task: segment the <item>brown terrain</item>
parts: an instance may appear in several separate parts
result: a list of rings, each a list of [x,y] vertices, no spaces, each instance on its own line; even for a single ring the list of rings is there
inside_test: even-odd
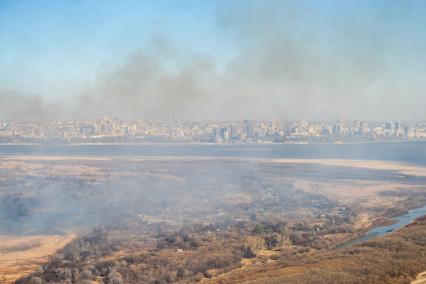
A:
[[[39,236],[0,236],[0,283],[10,283],[19,278],[35,270],[41,265],[48,261],[48,256],[53,255],[56,251],[64,246],[75,238],[75,235],[56,236],[47,235]]]
[[[283,257],[278,257],[259,263],[251,263],[240,268],[205,281],[205,283],[323,283],[424,283],[424,272],[418,273],[426,269],[426,219],[423,218],[391,234],[345,249],[326,251],[313,251],[302,254]],[[413,280],[417,274],[417,279]]]
[[[51,157],[32,156],[28,157],[8,156],[0,158],[0,203],[1,209],[0,280],[6,283],[20,279],[18,283],[91,283],[141,283],[200,282],[312,283],[316,278],[318,283],[407,283],[422,278],[421,272],[426,270],[423,243],[426,238],[426,224],[423,220],[380,238],[345,249],[335,249],[339,244],[362,234],[369,228],[391,222],[388,218],[402,213],[409,209],[426,204],[426,168],[390,162],[335,160],[285,160],[198,158],[130,158]]]

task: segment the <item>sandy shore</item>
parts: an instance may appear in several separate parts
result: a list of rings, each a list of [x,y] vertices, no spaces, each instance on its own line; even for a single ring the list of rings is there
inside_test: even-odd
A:
[[[331,166],[338,166],[351,167],[372,169],[379,170],[392,170],[401,172],[403,174],[418,176],[426,176],[426,167],[412,165],[405,163],[388,161],[368,160],[360,160],[338,159],[276,159],[275,162],[284,163],[296,163],[317,164]]]
[[[233,160],[244,161],[267,162],[290,164],[315,164],[329,166],[350,167],[371,169],[380,170],[391,170],[400,172],[402,174],[418,176],[426,176],[426,167],[406,163],[389,161],[369,160],[334,159],[279,159],[257,158],[235,157],[219,157],[197,156],[148,156],[99,156],[52,156],[48,155],[44,156],[30,156],[19,155],[15,156],[0,156],[0,161],[35,161],[39,160],[46,161],[57,161],[66,160],[99,161],[104,161],[116,159],[135,161],[152,160],[180,160],[184,161],[197,160]]]

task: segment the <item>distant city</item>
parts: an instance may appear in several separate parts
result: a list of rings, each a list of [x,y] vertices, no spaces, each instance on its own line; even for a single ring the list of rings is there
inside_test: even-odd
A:
[[[426,139],[426,122],[374,121],[308,121],[304,120],[292,121],[256,121],[252,120],[230,121],[204,121],[200,120],[186,121],[179,121],[170,116],[165,120],[147,119],[130,121],[107,117],[103,117],[88,121],[56,121],[34,122],[0,121],[0,143],[203,143],[226,144],[251,143],[329,143],[364,142],[406,140],[421,140]]]

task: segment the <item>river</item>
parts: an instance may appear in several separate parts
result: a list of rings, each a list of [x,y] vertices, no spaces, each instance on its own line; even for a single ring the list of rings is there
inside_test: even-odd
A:
[[[261,158],[292,158],[315,159],[346,159],[375,160],[396,161],[421,165],[426,165],[426,141],[413,141],[411,142],[394,142],[372,143],[344,144],[268,144],[222,145],[200,144],[88,144],[42,145],[24,145],[0,144],[0,155],[64,155],[87,156],[179,156],[238,157]]]
[[[337,248],[347,248],[359,243],[361,243],[369,240],[392,232],[399,229],[408,224],[412,222],[417,218],[426,215],[426,204],[425,206],[417,208],[410,210],[405,214],[391,218],[396,221],[392,225],[374,227],[360,237],[356,238],[342,244]]]

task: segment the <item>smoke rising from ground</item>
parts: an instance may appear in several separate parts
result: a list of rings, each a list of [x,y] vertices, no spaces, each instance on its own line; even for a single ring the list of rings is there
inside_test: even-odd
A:
[[[62,102],[13,91],[0,90],[0,119],[92,118],[101,115],[115,116],[126,119],[153,117],[164,117],[169,114],[185,119],[380,119],[425,120],[423,107],[426,103],[424,84],[413,73],[421,68],[426,61],[419,51],[423,45],[410,34],[400,36],[405,31],[400,26],[401,19],[409,19],[413,9],[408,6],[401,11],[394,11],[392,7],[384,7],[380,14],[370,11],[369,5],[359,3],[355,6],[349,2],[338,5],[336,9],[342,9],[341,17],[329,17],[327,10],[308,2],[283,1],[259,2],[255,1],[228,5],[217,11],[217,23],[225,36],[231,38],[237,52],[232,59],[224,63],[214,54],[205,54],[178,46],[165,35],[160,34],[133,54],[113,72],[101,72],[96,81],[83,92],[70,96]],[[413,59],[409,52],[420,55]],[[399,28],[401,33],[393,32]]]

